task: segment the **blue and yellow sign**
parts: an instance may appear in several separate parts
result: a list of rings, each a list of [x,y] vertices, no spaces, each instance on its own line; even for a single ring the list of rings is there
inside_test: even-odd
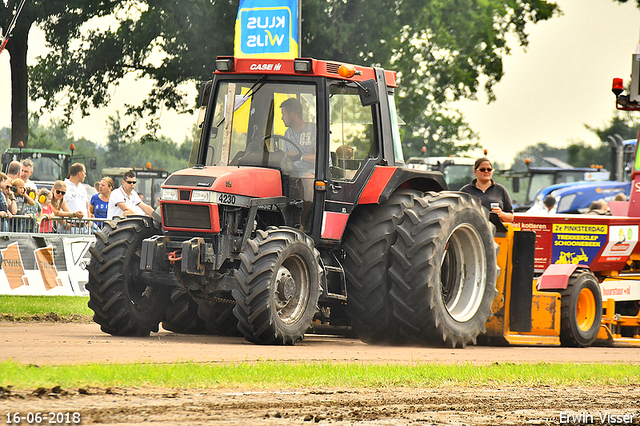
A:
[[[298,0],[241,0],[235,25],[234,56],[239,57],[276,58],[280,59],[287,58],[295,58],[299,55],[298,32],[299,25],[298,10]]]
[[[608,226],[597,224],[554,224],[552,229],[553,233],[552,263],[563,264],[590,264],[607,242],[608,232]]]

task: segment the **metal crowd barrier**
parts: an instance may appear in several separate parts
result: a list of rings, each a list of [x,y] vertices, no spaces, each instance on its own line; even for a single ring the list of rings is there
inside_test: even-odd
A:
[[[33,233],[58,234],[85,235],[92,235],[101,228],[104,219],[88,218],[79,219],[77,218],[70,218],[54,217],[50,219],[43,218],[38,220],[29,215],[14,215],[11,218],[7,217],[0,217],[0,232]]]

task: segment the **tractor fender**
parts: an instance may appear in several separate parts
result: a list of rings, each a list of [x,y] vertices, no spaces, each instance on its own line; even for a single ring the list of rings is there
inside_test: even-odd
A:
[[[371,175],[365,184],[359,196],[357,204],[378,204],[388,200],[391,195],[399,188],[412,189],[423,192],[430,191],[438,192],[449,189],[443,175],[439,172],[434,172],[390,166],[376,166]]]
[[[568,264],[550,264],[545,270],[542,275],[538,278],[537,285],[537,290],[563,290],[567,288],[568,282],[571,276],[576,269],[579,268],[589,269],[587,265]]]

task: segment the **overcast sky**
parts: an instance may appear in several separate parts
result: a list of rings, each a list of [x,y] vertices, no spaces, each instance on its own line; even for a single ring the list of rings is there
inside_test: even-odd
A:
[[[620,5],[610,0],[558,0],[565,15],[534,25],[529,25],[526,30],[530,35],[526,52],[514,44],[512,54],[504,59],[505,76],[494,89],[497,99],[489,105],[481,94],[478,101],[463,101],[458,106],[472,127],[479,134],[482,147],[488,150],[490,157],[507,165],[511,163],[516,153],[530,145],[545,142],[553,146],[563,147],[574,141],[582,140],[590,144],[598,144],[596,134],[585,129],[585,124],[595,127],[603,127],[614,114],[614,96],[610,91],[612,78],[621,77],[628,83],[631,67],[631,55],[637,48],[640,38],[640,12],[635,1]],[[98,143],[106,143],[106,118],[117,110],[124,114],[124,103],[138,103],[150,86],[127,77],[119,87],[113,89],[114,102],[106,109],[94,112],[88,117],[81,120],[79,112],[71,129],[75,137],[84,137]],[[5,51],[0,56],[0,127],[10,127],[10,87],[9,54]],[[195,121],[194,117],[164,111],[161,120],[162,126],[161,133],[181,143]],[[29,64],[34,64],[34,57],[45,54],[43,34],[36,29],[30,33]]]

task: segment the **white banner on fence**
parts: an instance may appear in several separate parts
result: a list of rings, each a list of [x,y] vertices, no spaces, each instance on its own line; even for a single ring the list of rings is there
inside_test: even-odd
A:
[[[85,286],[88,280],[88,272],[86,268],[89,262],[89,249],[96,239],[93,235],[28,234],[24,233],[0,233],[0,294],[7,295],[88,295]]]

